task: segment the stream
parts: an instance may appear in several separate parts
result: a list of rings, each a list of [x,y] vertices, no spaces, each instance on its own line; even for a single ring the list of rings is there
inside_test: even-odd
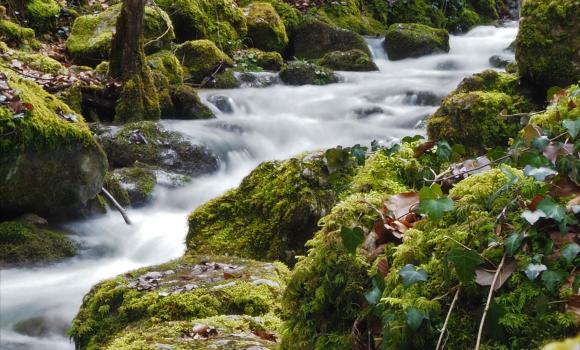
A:
[[[334,85],[293,87],[278,85],[262,88],[244,88],[232,90],[206,90],[199,94],[217,114],[217,119],[198,121],[162,121],[165,127],[182,133],[197,143],[204,144],[220,157],[221,166],[218,172],[195,179],[187,186],[175,189],[157,186],[150,205],[127,211],[134,225],[126,226],[118,212],[112,211],[105,215],[65,225],[82,248],[80,255],[57,264],[36,268],[8,269],[0,271],[0,350],[53,350],[74,349],[65,332],[81,304],[83,296],[99,281],[139,267],[161,263],[182,256],[185,247],[184,240],[187,230],[187,215],[197,206],[235,186],[262,161],[287,158],[305,151],[358,144],[369,145],[372,140],[390,141],[405,136],[425,133],[422,121],[437,108],[440,99],[452,91],[463,78],[490,67],[489,58],[494,54],[513,59],[513,53],[505,51],[517,34],[517,23],[508,23],[498,28],[490,26],[478,27],[461,36],[450,36],[450,53],[392,62],[388,61],[381,45],[382,39],[367,39],[380,72],[340,72],[345,81]],[[217,96],[228,102],[231,112],[223,113],[208,102]],[[14,330],[15,325],[27,319],[27,335]]]

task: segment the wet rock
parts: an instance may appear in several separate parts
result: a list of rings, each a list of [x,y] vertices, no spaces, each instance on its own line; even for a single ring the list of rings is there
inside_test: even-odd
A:
[[[289,64],[280,71],[280,78],[285,84],[298,86],[301,85],[325,85],[338,82],[339,80],[337,75],[331,70],[327,68],[321,67],[313,63],[302,61],[297,61]]]
[[[437,106],[442,102],[442,98],[434,93],[427,91],[420,91],[418,92],[407,92],[404,99],[404,103],[412,105],[423,106]]]
[[[64,319],[49,317],[39,316],[20,321],[14,325],[14,329],[17,333],[36,338],[47,337],[56,335],[65,336],[69,327],[68,321]]]
[[[243,72],[238,74],[239,79],[242,87],[262,88],[274,85],[278,82],[278,74],[263,72],[264,73],[247,72]]]
[[[448,61],[441,62],[437,64],[436,69],[439,70],[444,71],[448,71],[459,70],[460,67],[458,63],[450,60],[446,60]]]
[[[489,62],[492,67],[497,68],[504,68],[512,61],[508,58],[500,55],[494,55],[490,57]]]
[[[230,57],[222,51],[210,40],[195,40],[183,43],[176,48],[176,55],[184,67],[186,67],[191,81],[198,84],[202,82],[205,78],[211,77],[216,71],[218,67],[232,67],[234,63]]]
[[[320,65],[334,70],[351,71],[377,71],[378,69],[377,65],[372,60],[369,55],[362,51],[357,49],[346,51],[336,51],[326,54],[319,62]]]
[[[247,22],[248,32],[248,36],[251,41],[251,46],[264,51],[273,51],[280,52],[284,50],[289,41],[284,24],[282,20],[272,5],[266,2],[258,2],[248,5],[243,11]]]
[[[175,119],[186,119],[190,120],[201,119],[210,119],[215,117],[211,110],[205,105],[201,101],[195,89],[185,84],[181,84],[179,85],[174,85],[169,87],[169,94],[171,98],[173,108],[165,112],[166,116]]]
[[[385,112],[383,108],[379,106],[369,106],[371,107],[366,107],[358,108],[352,111],[356,119],[363,119],[373,115],[384,114],[384,111]]]
[[[232,99],[226,96],[218,95],[214,95],[207,98],[208,102],[212,103],[214,105],[223,113],[230,114],[234,112],[234,108],[233,105],[234,103]]]
[[[409,58],[419,57],[432,54],[449,52],[449,37],[448,32],[444,29],[437,29],[425,25],[412,23],[397,23],[391,25],[387,31],[385,39],[384,46],[390,60],[399,60]]]
[[[129,202],[132,206],[139,206],[147,203],[151,198],[157,179],[156,172],[152,168],[144,166],[137,166],[129,168],[124,168],[116,169],[112,172],[112,176],[118,180],[123,191],[126,191]]]

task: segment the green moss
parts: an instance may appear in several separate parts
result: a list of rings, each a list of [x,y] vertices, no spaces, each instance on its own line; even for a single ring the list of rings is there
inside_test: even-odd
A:
[[[245,19],[241,10],[233,0],[158,0],[159,6],[169,13],[175,27],[177,38],[180,42],[191,40],[206,39],[213,41],[224,51],[230,53],[241,47],[241,38],[246,35],[247,29]]]
[[[76,252],[76,247],[67,237],[63,232],[36,227],[34,224],[16,221],[7,221],[5,222],[0,222],[0,264],[5,265],[39,263],[53,262],[68,257],[74,256]]]
[[[153,192],[157,179],[154,169],[138,163],[135,167],[116,169],[114,170],[108,183],[111,184],[113,189],[121,196],[121,200],[127,205],[125,199],[128,199],[130,205],[135,206],[146,204],[152,197]]]
[[[316,59],[321,58],[324,54],[335,51],[347,51],[353,49],[358,49],[371,56],[370,51],[364,39],[359,35],[353,32],[329,25],[320,21],[314,20],[304,21],[297,29],[294,45],[294,54],[297,58],[308,59]]]
[[[210,119],[215,117],[212,111],[202,103],[196,91],[192,87],[183,84],[171,86],[169,91],[173,105],[173,109],[169,116],[173,118],[182,119]]]
[[[266,52],[256,49],[249,49],[247,50],[240,50],[235,53],[234,57],[236,70],[244,72],[252,72],[264,70],[279,71],[285,62],[279,52]]]
[[[170,84],[180,84],[183,82],[183,78],[184,72],[180,62],[177,58],[172,52],[168,51],[161,51],[153,55],[147,56],[147,63],[152,71],[160,73],[164,75],[168,80]]]
[[[320,65],[334,70],[351,71],[375,71],[379,69],[368,55],[360,50],[355,49],[343,52],[337,51],[326,54],[319,62]]]
[[[31,26],[41,32],[45,32],[54,29],[56,26],[61,7],[57,1],[53,0],[27,0],[26,5],[25,14],[29,20]]]
[[[259,2],[271,4],[282,19],[288,35],[292,36],[294,32],[300,23],[302,19],[302,14],[295,8],[282,0],[258,0]],[[242,6],[246,6],[253,2],[256,2],[256,0],[240,0],[239,3]]]
[[[59,62],[45,55],[36,53],[32,53],[24,51],[11,49],[6,46],[0,46],[0,52],[3,54],[1,59],[7,64],[11,64],[13,59],[19,61],[28,66],[28,68],[39,71],[41,73],[54,74],[52,75],[63,74],[68,74],[68,70]]]
[[[131,203],[127,189],[122,186],[119,176],[111,172],[107,172],[103,186],[117,201],[121,206],[126,207],[130,206]]]
[[[110,65],[108,61],[102,61],[102,62],[98,64],[95,68],[95,72],[96,72],[102,76],[107,76],[109,73],[109,67]]]
[[[218,66],[223,62],[223,64],[230,67],[234,64],[233,60],[222,51],[212,42],[208,40],[197,40],[195,41],[189,41],[177,47],[176,55],[180,62],[187,68],[187,72],[189,75],[189,79],[196,83],[201,83],[204,78],[209,77],[213,74]]]
[[[311,10],[308,14],[326,23],[364,35],[383,35],[386,29],[386,20],[385,22],[386,12],[381,13],[378,17],[382,17],[382,22],[368,15],[363,5],[366,1],[354,0],[345,0],[345,1],[330,3],[325,3]]]
[[[232,89],[240,87],[241,83],[236,76],[234,70],[230,68],[228,68],[222,72],[217,74],[213,83],[208,85],[220,89]]]
[[[328,68],[322,67],[310,62],[302,61],[295,61],[283,67],[279,74],[281,79],[285,84],[294,85],[305,85],[309,84],[316,85],[325,85],[338,82],[338,78],[334,72]]]
[[[3,40],[21,45],[27,46],[36,47],[40,46],[39,42],[35,39],[35,32],[33,29],[20,26],[20,25],[8,20],[0,19],[0,32]]]
[[[281,264],[259,263],[253,261],[230,258],[200,256],[198,257],[187,257],[159,266],[138,270],[101,283],[94,287],[86,297],[84,303],[74,321],[70,333],[78,347],[85,349],[100,349],[126,327],[153,327],[154,333],[159,322],[202,319],[209,317],[208,322],[220,321],[219,315],[243,315],[264,317],[269,318],[279,311],[278,300],[285,285],[284,279],[289,270]],[[146,282],[151,273],[158,273],[159,283]],[[229,324],[224,316],[222,326]],[[147,286],[147,290],[139,290],[143,286]],[[160,326],[165,327],[172,325],[167,323]]]
[[[264,162],[244,179],[239,187],[205,204],[194,211],[189,218],[189,232],[186,240],[189,252],[206,253],[225,253],[260,259],[279,259],[292,262],[295,254],[302,251],[304,242],[310,238],[316,227],[316,223],[334,204],[345,183],[349,180],[352,168],[348,166],[332,174],[327,174],[323,155],[312,155],[279,162]]]
[[[530,119],[529,124],[537,125],[546,130],[552,135],[556,136],[564,131],[560,122],[561,121],[567,119],[571,119],[573,120],[580,119],[580,85],[571,85],[566,91],[566,96],[559,99],[557,103],[553,103],[547,108],[546,112],[534,115]]]
[[[565,87],[576,82],[580,79],[580,58],[578,54],[580,47],[580,38],[577,34],[580,30],[580,24],[576,17],[580,10],[580,4],[574,0],[546,0],[544,1],[527,1],[522,4],[522,17],[516,43],[516,58],[522,78],[543,89],[547,89],[553,86]]]
[[[271,4],[263,2],[255,2],[246,7],[244,11],[246,18],[249,38],[251,46],[264,51],[271,51],[280,52],[284,50],[289,41],[284,24],[277,12]]]
[[[145,68],[143,74],[135,74],[132,78],[125,81],[123,85],[118,103],[115,110],[115,115],[114,119],[115,123],[123,123],[147,120],[158,120],[161,115],[161,108],[157,91],[149,68]]]
[[[417,57],[437,53],[449,52],[449,36],[446,30],[433,28],[425,25],[409,23],[397,23],[391,25],[387,31],[384,46],[390,60],[398,60],[413,57]]]
[[[75,61],[82,64],[95,65],[108,58],[111,47],[112,40],[116,27],[116,22],[121,10],[121,4],[117,4],[98,14],[82,16],[77,18],[74,23],[69,37],[66,42],[66,49],[70,55],[72,55]],[[166,13],[157,11],[154,7],[146,6],[144,27],[145,43],[163,37],[151,44],[146,46],[146,49],[155,51],[167,46],[175,37],[171,29],[166,35],[168,16]]]

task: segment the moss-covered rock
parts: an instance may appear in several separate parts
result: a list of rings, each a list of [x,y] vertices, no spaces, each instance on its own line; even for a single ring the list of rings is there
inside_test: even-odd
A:
[[[38,47],[40,44],[35,38],[35,32],[32,28],[23,27],[20,25],[11,21],[3,19],[0,19],[0,31],[1,39],[6,42],[20,46],[28,46],[34,48]]]
[[[0,52],[2,56],[0,60],[4,61],[8,66],[14,60],[21,62],[25,67],[43,73],[51,74],[55,75],[60,74],[67,74],[68,70],[63,64],[52,58],[39,53],[33,53],[22,50],[12,49],[8,48],[4,43],[0,43]]]
[[[250,45],[264,51],[271,51],[280,52],[284,50],[289,41],[284,24],[277,12],[271,4],[264,2],[256,2],[251,4],[244,9],[244,13],[246,17],[248,32],[248,36],[250,40]]]
[[[367,54],[357,49],[346,51],[345,52],[339,51],[332,52],[325,55],[323,57],[319,62],[320,65],[334,70],[351,71],[374,71],[379,70],[377,66]]]
[[[538,126],[547,131],[552,135],[557,135],[565,131],[562,127],[559,121],[568,119],[573,120],[580,119],[580,84],[574,84],[567,89],[565,95],[556,102],[552,102],[548,107],[545,112],[531,116],[529,123],[530,124]]]
[[[577,19],[580,8],[580,3],[574,0],[532,0],[522,3],[522,17],[516,43],[516,57],[521,77],[543,89],[547,89],[553,86],[565,87],[578,81],[580,76],[580,23]]]
[[[380,35],[384,34],[386,27],[387,7],[379,1],[344,0],[339,2],[325,2],[309,11],[309,15],[331,25],[350,30],[363,35]]]
[[[126,79],[123,83],[118,101],[115,110],[114,122],[118,124],[147,120],[152,121],[160,120],[161,114],[161,106],[158,91],[155,85],[154,77],[149,67],[145,66],[141,74],[135,74],[130,78]]]
[[[34,212],[43,215],[62,214],[79,207],[95,197],[100,191],[107,166],[106,156],[91,134],[82,117],[78,116],[63,102],[45,92],[41,87],[30,81],[23,79],[10,70],[0,68],[12,90],[19,91],[21,100],[31,106],[24,114],[15,116],[6,106],[0,108],[0,153],[0,194],[0,212],[6,215]]]
[[[139,206],[147,203],[151,198],[157,179],[154,169],[146,166],[138,165],[134,167],[116,169],[110,174],[111,178],[108,182],[112,184],[118,182],[120,187],[112,186],[115,192],[119,193],[123,205]],[[124,200],[128,198],[128,203]],[[126,195],[122,193],[126,191]]]
[[[0,222],[0,266],[6,266],[28,264],[53,262],[68,257],[74,256],[76,252],[76,246],[67,237],[63,232],[48,229],[44,227],[40,227],[23,219],[20,221],[12,221]]]
[[[338,82],[339,80],[337,75],[331,70],[313,63],[304,61],[295,61],[283,67],[279,74],[281,80],[286,84],[299,86],[300,85],[305,85],[309,84],[316,85],[324,85]]]
[[[232,89],[240,87],[241,83],[237,77],[237,76],[233,69],[229,68],[219,73],[215,76],[215,80],[208,83],[208,87],[211,87],[219,89]]]
[[[212,111],[205,105],[201,101],[196,91],[192,87],[182,84],[171,86],[169,92],[172,100],[173,110],[166,116],[168,117],[178,119],[210,119],[215,117]]]
[[[207,349],[205,340],[194,339],[191,326],[200,323],[216,327],[217,333],[210,336],[207,342],[211,343],[223,336],[231,341],[236,338],[225,333],[232,332],[235,325],[251,329],[276,331],[279,324],[275,316],[280,310],[279,302],[288,270],[282,263],[260,263],[250,260],[213,256],[188,256],[166,264],[134,271],[96,285],[85,298],[80,310],[74,321],[70,333],[79,349],[154,349],[158,343],[172,346],[185,346],[189,349]],[[241,344],[249,339],[260,343],[259,339],[248,335],[238,339]],[[149,335],[144,338],[136,336],[145,333]]]
[[[279,52],[266,52],[256,49],[249,49],[247,50],[239,50],[234,54],[235,66],[236,70],[244,72],[252,72],[264,70],[275,71],[279,71],[285,62]]]
[[[179,84],[183,83],[184,70],[180,62],[177,58],[172,52],[164,50],[149,56],[147,56],[147,63],[151,70],[155,73],[159,73],[165,76],[170,84]]]
[[[267,3],[271,4],[281,18],[283,22],[287,32],[288,36],[291,37],[298,26],[302,20],[303,15],[296,8],[282,0],[239,0],[238,3],[242,6],[246,6],[254,2],[258,2]]]
[[[295,254],[303,252],[305,241],[310,238],[316,227],[318,220],[326,214],[335,203],[338,195],[349,181],[353,169],[348,158],[348,151],[336,150],[341,155],[345,151],[345,163],[333,173],[329,173],[324,154],[314,154],[291,159],[283,162],[264,162],[244,179],[239,187],[209,202],[195,210],[189,217],[189,232],[186,240],[189,252],[234,254],[239,256],[260,259],[281,259],[292,263]]]
[[[363,37],[351,31],[332,26],[317,20],[304,21],[297,29],[293,45],[294,54],[297,58],[308,59],[319,59],[327,53],[335,51],[347,51],[353,49],[359,49],[370,56],[370,51]]]
[[[116,29],[116,22],[121,10],[121,4],[117,4],[98,14],[82,16],[76,18],[69,37],[66,42],[66,50],[73,58],[75,62],[82,64],[95,65],[108,58],[114,33]],[[176,37],[172,28],[167,29],[171,22],[167,13],[158,10],[151,6],[147,6],[145,12],[144,33],[146,46],[145,48],[147,52],[158,51],[162,48],[167,47],[171,41]]]
[[[433,28],[425,25],[410,23],[397,23],[390,26],[387,31],[385,38],[384,46],[390,60],[399,60],[407,58],[416,57],[438,53],[449,52],[449,36],[446,30]]]
[[[174,25],[178,41],[183,42],[190,40],[208,39],[216,43],[223,50],[230,53],[241,47],[241,40],[245,35],[247,31],[246,22],[242,12],[234,0],[161,0],[157,2],[159,6],[169,13]]]
[[[179,174],[194,176],[209,173],[216,170],[218,166],[218,159],[202,145],[194,145],[188,141],[179,133],[165,130],[159,124],[152,122],[128,123],[121,128],[109,128],[101,127],[96,132],[108,156],[110,164],[115,168],[132,167],[137,162],[156,167]]]
[[[57,26],[58,17],[61,11],[61,5],[55,0],[25,0],[25,15],[27,18],[30,26],[40,32],[45,32],[53,29]]]
[[[212,41],[206,40],[195,40],[186,42],[178,46],[176,50],[176,55],[178,59],[187,70],[186,75],[188,75],[190,80],[196,83],[201,83],[206,77],[210,77],[220,65],[227,67],[232,67],[234,64],[233,60],[216,46]]]

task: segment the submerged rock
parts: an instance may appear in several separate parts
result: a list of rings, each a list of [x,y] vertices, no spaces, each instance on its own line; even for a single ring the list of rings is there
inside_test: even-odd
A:
[[[346,51],[336,51],[326,54],[319,62],[320,65],[334,70],[351,71],[377,71],[378,69],[377,65],[372,60],[369,55],[357,49]]]
[[[223,113],[230,114],[234,112],[234,101],[230,98],[226,96],[218,95],[213,95],[208,98],[208,102],[212,103],[214,105]]]
[[[100,126],[95,128],[99,138],[108,156],[110,164],[115,168],[132,167],[138,162],[179,174],[191,176],[196,176],[213,172],[218,169],[218,158],[203,146],[193,144],[177,132],[167,131],[159,124],[152,122],[138,122],[126,124],[122,128],[106,127]]]
[[[449,52],[449,35],[445,29],[437,29],[424,25],[412,23],[397,23],[391,25],[387,31],[385,39],[384,46],[390,60],[399,60],[407,58],[413,58],[438,53],[444,53]]]
[[[504,68],[512,61],[508,58],[498,55],[494,55],[490,57],[489,62],[493,68]]]
[[[264,51],[269,51],[282,52],[288,44],[288,38],[284,24],[282,20],[272,5],[264,2],[256,2],[250,4],[243,10],[246,18],[249,38],[251,46]]]
[[[297,62],[292,62],[286,66],[281,70],[279,75],[281,80],[286,84],[298,86],[311,84],[312,85],[325,85],[338,82],[339,80],[337,75],[331,70],[327,68],[319,66],[313,63],[302,61],[295,61]]]

